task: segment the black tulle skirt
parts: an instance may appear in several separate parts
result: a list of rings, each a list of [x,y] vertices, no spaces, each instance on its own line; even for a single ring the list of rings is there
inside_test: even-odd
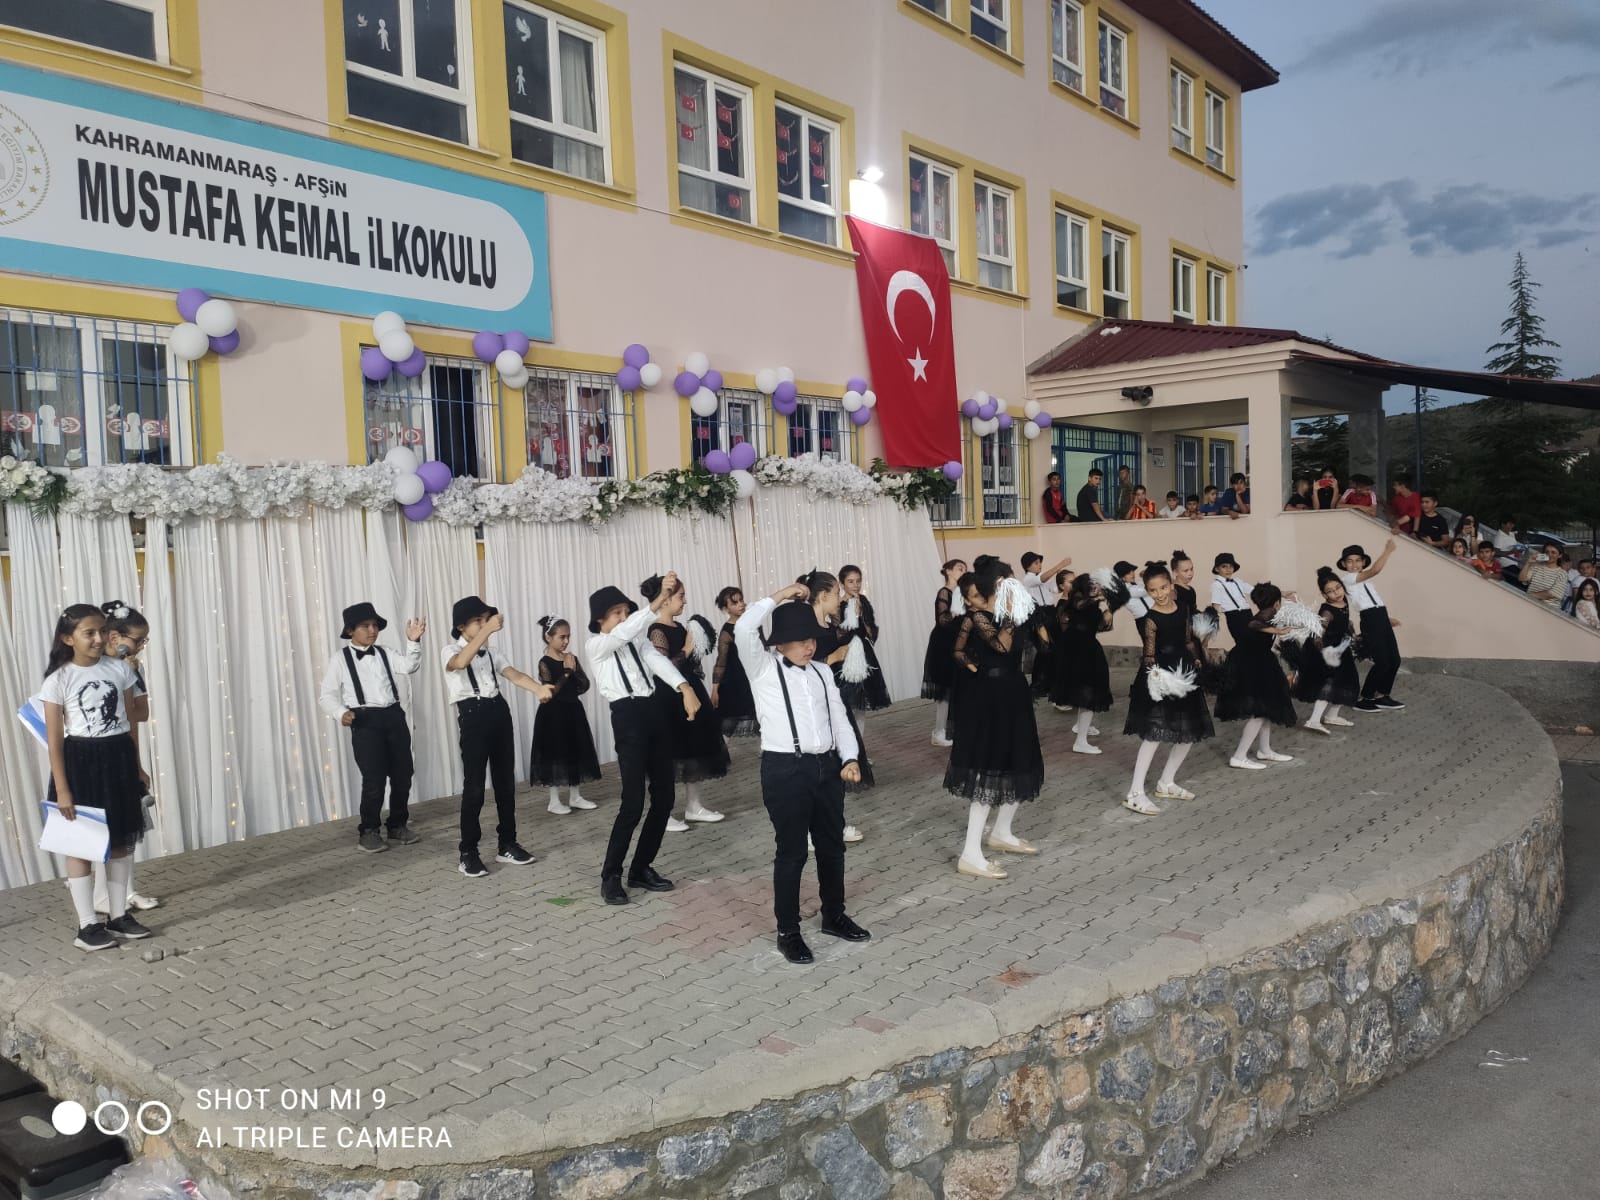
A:
[[[1129,707],[1123,732],[1141,740],[1177,744],[1194,743],[1214,737],[1215,731],[1203,691],[1198,688],[1181,698],[1170,698],[1158,701],[1151,698],[1148,688],[1148,672],[1142,665],[1129,692]]]
[[[1097,637],[1092,634],[1076,632],[1069,629],[1060,636],[1058,653],[1052,658],[1055,676],[1050,696],[1054,704],[1099,712],[1109,711],[1113,702],[1108,661]]]
[[[845,704],[853,711],[875,711],[887,708],[892,702],[880,664],[871,641],[862,637],[861,641],[868,666],[867,678],[858,682],[845,682],[836,671],[836,681]]]
[[[1336,666],[1329,666],[1324,658],[1320,647],[1309,641],[1291,656],[1291,661],[1296,673],[1292,694],[1295,699],[1307,703],[1322,701],[1339,706],[1356,703],[1360,695],[1360,677],[1352,649],[1347,646]]]
[[[956,668],[954,657],[954,645],[959,634],[960,624],[958,620],[952,620],[943,625],[936,624],[930,632],[925,653],[921,693],[921,698],[941,701],[949,699]]]
[[[1036,698],[1048,697],[1052,689],[1055,673],[1054,661],[1057,643],[1046,643],[1042,638],[1035,641],[1035,652],[1032,666],[1031,693]]]
[[[736,650],[723,670],[721,682],[717,686],[716,718],[720,721],[723,734],[728,737],[743,737],[759,735],[759,728],[753,696],[747,675]]]
[[[662,707],[670,730],[674,761],[674,778],[680,782],[696,782],[724,777],[728,773],[731,759],[716,713],[700,680],[692,676],[685,676],[700,703],[700,710],[692,722],[685,714],[681,694],[674,689],[658,686],[652,698]]]
[[[970,801],[993,805],[1033,800],[1041,794],[1044,777],[1044,765],[1028,679],[1015,666],[968,672],[961,684],[961,698],[952,729],[953,744],[944,779],[945,790]]]
[[[528,783],[547,787],[572,786],[601,779],[601,774],[592,733],[584,707],[575,699],[568,700],[557,699],[539,706],[536,715],[528,771]]]
[[[111,851],[130,850],[142,840],[145,832],[142,798],[145,790],[140,779],[137,749],[129,733],[96,738],[64,738],[65,772],[75,807],[104,809],[106,816]],[[52,771],[47,792],[48,801],[56,803],[56,787]]]
[[[1294,726],[1297,719],[1287,679],[1273,651],[1249,645],[1235,648],[1229,655],[1214,711],[1217,720],[1228,722],[1262,718],[1279,725]]]

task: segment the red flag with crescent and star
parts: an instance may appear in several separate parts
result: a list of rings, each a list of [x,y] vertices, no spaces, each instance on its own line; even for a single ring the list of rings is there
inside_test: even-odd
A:
[[[939,247],[933,239],[846,217],[856,257],[856,274],[872,380],[888,465],[894,467],[939,467],[962,458],[948,273]]]

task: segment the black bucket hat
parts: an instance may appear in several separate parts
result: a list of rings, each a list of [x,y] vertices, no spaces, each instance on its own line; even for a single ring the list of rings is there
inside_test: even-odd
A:
[[[1344,548],[1339,557],[1339,565],[1342,567],[1346,560],[1353,556],[1361,558],[1363,563],[1363,570],[1371,566],[1372,560],[1364,551],[1361,546],[1352,544]]]
[[[1240,564],[1230,552],[1224,552],[1217,555],[1214,561],[1212,569],[1213,575],[1223,565],[1231,566],[1235,571],[1241,570]]]
[[[819,638],[824,632],[818,622],[811,604],[802,601],[793,601],[778,605],[773,611],[771,631],[766,644],[773,646]]]
[[[629,616],[638,611],[638,605],[616,586],[606,586],[591,594],[589,599],[590,617],[588,628],[591,634],[600,633],[600,624],[608,611],[620,605],[627,605]]]
[[[343,629],[340,636],[343,640],[351,638],[355,627],[367,621],[375,621],[380,632],[387,628],[388,623],[376,610],[372,603],[364,601],[343,609]]]
[[[478,617],[491,617],[499,613],[498,609],[489,605],[478,596],[474,595],[459,599],[452,607],[452,623],[451,636],[455,638],[460,636],[461,627]]]

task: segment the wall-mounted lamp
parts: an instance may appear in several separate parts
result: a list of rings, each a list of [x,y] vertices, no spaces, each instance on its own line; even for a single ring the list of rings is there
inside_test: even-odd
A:
[[[857,174],[859,178],[868,183],[877,184],[884,178],[884,173],[882,169],[874,164],[866,167]]]
[[[1121,389],[1121,396],[1132,403],[1139,405],[1147,405],[1151,403],[1153,396],[1153,388],[1149,386],[1134,386]]]

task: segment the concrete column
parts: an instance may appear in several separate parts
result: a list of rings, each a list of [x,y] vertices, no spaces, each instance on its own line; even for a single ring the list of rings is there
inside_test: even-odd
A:
[[[1280,389],[1278,377],[1276,373],[1252,378],[1249,382],[1248,403],[1248,423],[1250,451],[1250,485],[1253,513],[1272,514],[1282,510],[1292,472],[1289,414],[1291,401]]]
[[[1386,496],[1386,456],[1384,446],[1385,424],[1383,410],[1352,411],[1348,416],[1349,464],[1349,474],[1365,474],[1375,479],[1380,499]]]

